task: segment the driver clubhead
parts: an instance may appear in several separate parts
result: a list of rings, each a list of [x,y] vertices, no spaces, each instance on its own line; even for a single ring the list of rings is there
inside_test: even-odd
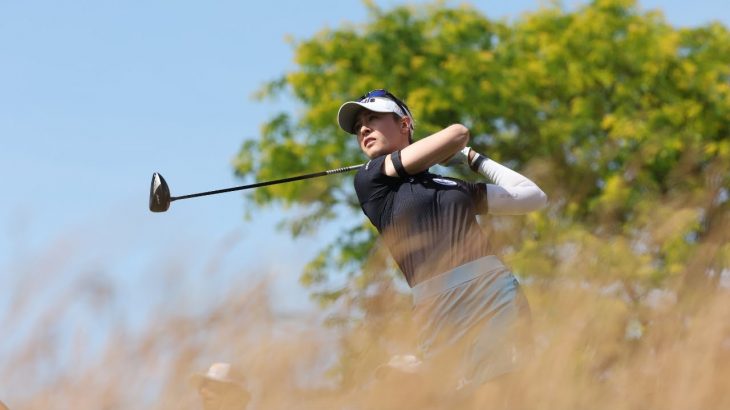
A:
[[[168,210],[171,202],[171,200],[169,188],[164,178],[158,172],[153,173],[150,189],[149,206],[150,211],[155,212],[164,212]]]

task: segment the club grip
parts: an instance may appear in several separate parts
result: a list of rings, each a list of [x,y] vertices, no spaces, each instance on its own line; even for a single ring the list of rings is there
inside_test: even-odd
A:
[[[328,175],[335,174],[347,172],[361,168],[364,164],[358,164],[360,165],[355,165],[346,167],[338,168],[326,171],[327,176]]]

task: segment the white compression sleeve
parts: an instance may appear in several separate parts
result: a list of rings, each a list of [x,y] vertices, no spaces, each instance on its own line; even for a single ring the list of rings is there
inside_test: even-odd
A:
[[[488,207],[488,213],[498,215],[512,215],[523,214],[543,208],[547,203],[547,196],[534,182],[519,173],[475,152],[475,156],[471,163],[477,167],[476,171],[493,182],[495,184],[486,184]]]

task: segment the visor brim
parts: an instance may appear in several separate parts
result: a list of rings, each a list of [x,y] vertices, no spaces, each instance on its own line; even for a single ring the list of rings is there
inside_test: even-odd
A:
[[[352,101],[344,103],[340,108],[338,114],[338,123],[341,129],[350,134],[356,134],[354,127],[357,120],[358,116],[362,110],[367,110],[382,113],[392,112],[402,117],[404,115],[396,103],[388,99],[376,98],[369,102],[358,102]]]

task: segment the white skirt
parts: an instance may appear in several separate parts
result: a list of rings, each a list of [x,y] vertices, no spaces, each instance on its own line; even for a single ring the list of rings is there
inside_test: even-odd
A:
[[[478,385],[515,370],[521,366],[529,355],[531,344],[529,306],[516,278],[495,256],[487,256],[463,265],[418,284],[413,289],[414,312],[419,325],[419,347],[426,363],[430,362],[437,366],[447,363],[457,383]]]

